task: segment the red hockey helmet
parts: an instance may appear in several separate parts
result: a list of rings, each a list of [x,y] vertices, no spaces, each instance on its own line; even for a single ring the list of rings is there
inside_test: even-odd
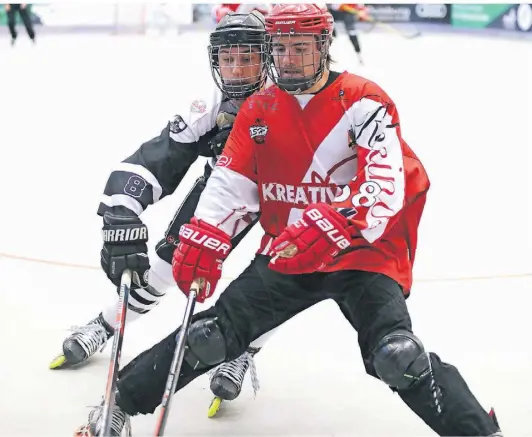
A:
[[[272,61],[269,70],[270,77],[281,89],[294,94],[300,93],[310,88],[321,78],[329,56],[329,50],[334,24],[334,20],[327,7],[314,4],[277,4],[266,18],[266,28],[270,45]]]
[[[266,18],[266,29],[268,33],[287,33],[291,32],[300,33],[314,33],[320,35],[325,32],[332,35],[334,21],[332,16],[325,5],[321,6],[316,4],[277,4]]]

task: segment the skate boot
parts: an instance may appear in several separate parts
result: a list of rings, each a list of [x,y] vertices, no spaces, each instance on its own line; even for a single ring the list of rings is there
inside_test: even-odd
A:
[[[253,356],[261,349],[257,348],[249,348],[246,352],[236,359],[230,362],[224,363],[217,367],[211,375],[210,384],[210,388],[215,396],[210,405],[208,412],[208,417],[211,418],[215,416],[224,400],[229,401],[236,399],[239,395],[241,391],[245,375],[249,368],[253,388],[255,395],[259,388],[259,384]]]
[[[66,339],[63,343],[63,353],[56,357],[50,364],[50,369],[59,369],[76,365],[86,361],[99,350],[102,351],[106,344],[108,339],[113,335],[114,331],[112,327],[104,320],[101,313],[98,317],[92,320],[86,326],[76,327],[72,327],[73,334]]]
[[[103,427],[103,403],[99,406],[95,407],[89,414],[88,423],[75,430],[74,437],[98,437],[102,431]],[[129,437],[131,436],[131,425],[129,416],[116,405],[114,405],[111,411],[111,428],[110,435],[104,437],[120,437],[125,430],[125,435]]]

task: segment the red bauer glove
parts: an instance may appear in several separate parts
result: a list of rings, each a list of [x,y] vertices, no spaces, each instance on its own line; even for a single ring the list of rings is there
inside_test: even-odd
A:
[[[178,286],[184,294],[188,296],[193,281],[201,278],[205,280],[204,285],[197,297],[197,301],[202,303],[214,293],[217,283],[221,276],[223,262],[231,250],[231,244],[230,237],[223,231],[205,222],[194,217],[189,224],[182,225],[179,234],[180,242],[173,253],[172,266],[173,276]]]
[[[316,203],[308,206],[305,210],[301,219],[286,228],[272,243],[274,255],[269,264],[270,269],[287,274],[296,274],[311,273],[322,269],[333,262],[334,257],[342,250],[350,246],[351,240],[348,228],[349,224],[346,218],[329,205],[324,203]]]

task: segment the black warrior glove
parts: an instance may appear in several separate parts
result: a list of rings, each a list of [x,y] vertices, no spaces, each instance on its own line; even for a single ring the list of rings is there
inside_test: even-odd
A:
[[[116,216],[106,212],[103,218],[104,224],[102,231],[104,243],[101,252],[101,265],[107,276],[117,287],[120,285],[121,277],[124,270],[129,269],[133,271],[133,280],[139,287],[147,287],[148,273],[150,266],[147,252],[148,230],[141,220],[137,217]]]

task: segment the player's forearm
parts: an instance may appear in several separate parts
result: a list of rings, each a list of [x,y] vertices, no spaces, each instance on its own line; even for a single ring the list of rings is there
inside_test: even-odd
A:
[[[248,226],[255,214],[259,212],[259,197],[257,184],[250,179],[232,170],[222,167],[216,167],[213,172],[201,197],[195,212],[196,217],[212,225],[217,227],[232,237],[236,236]]]
[[[181,144],[171,139],[168,127],[162,131],[160,135],[143,144],[136,152],[115,167],[107,181],[98,211],[99,216],[106,211],[111,211],[115,213],[140,215],[148,206],[155,203],[167,195],[173,193],[187,172],[198,156],[198,148],[196,143]]]

